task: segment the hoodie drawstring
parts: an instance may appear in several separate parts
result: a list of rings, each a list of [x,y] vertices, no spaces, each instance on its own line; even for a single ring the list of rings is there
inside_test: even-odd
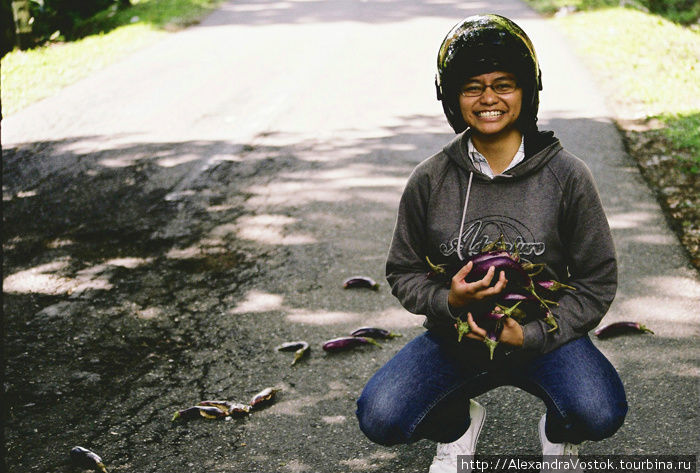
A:
[[[460,227],[458,238],[457,247],[457,254],[461,262],[464,260],[461,249],[462,240],[462,236],[467,210],[471,188],[474,171],[470,172],[467,190]]]

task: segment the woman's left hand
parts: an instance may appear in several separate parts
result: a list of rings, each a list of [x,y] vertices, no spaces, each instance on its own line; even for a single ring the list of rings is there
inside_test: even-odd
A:
[[[524,338],[522,326],[510,317],[506,317],[503,324],[503,328],[499,337],[499,342],[518,347],[522,346]],[[466,334],[467,337],[473,339],[482,341],[486,336],[486,331],[477,325],[474,320],[471,313],[467,313],[467,322],[470,328],[470,332]]]

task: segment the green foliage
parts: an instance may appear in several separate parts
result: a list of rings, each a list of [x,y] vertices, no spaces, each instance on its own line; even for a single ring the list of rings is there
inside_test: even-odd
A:
[[[101,11],[114,6],[119,6],[118,0],[93,0],[89,1],[77,0],[30,0],[30,9],[33,17],[32,36],[37,44],[42,43],[50,38],[57,30],[62,37],[69,40],[75,39],[74,32],[75,25],[81,21],[92,16]]]
[[[683,170],[696,175],[700,174],[700,112],[672,115],[666,115],[659,117],[667,126],[663,130],[664,135],[670,140],[679,151],[686,152],[681,156],[678,157]]]
[[[219,3],[220,0],[48,0],[29,0],[32,19],[32,45],[41,45],[49,41],[74,41],[90,35],[104,33],[135,21],[148,23],[158,27],[177,27],[186,26],[196,21],[200,15]]]
[[[6,0],[0,0],[0,57],[4,57],[13,48],[16,39],[15,34],[15,28],[13,14],[10,2]]]
[[[149,24],[157,28],[170,30],[185,27],[198,22],[201,16],[219,4],[221,0],[133,0],[131,8],[121,10],[112,8],[98,13],[92,17],[77,23],[74,32],[76,37],[80,38],[95,34],[103,34],[121,26],[131,24],[136,18],[141,23]]]
[[[696,0],[525,0],[532,6],[539,11],[546,14],[553,14],[561,9],[570,7],[578,11],[587,11],[605,8],[622,6],[658,15],[670,21],[684,25],[692,25],[700,22],[700,3]]]

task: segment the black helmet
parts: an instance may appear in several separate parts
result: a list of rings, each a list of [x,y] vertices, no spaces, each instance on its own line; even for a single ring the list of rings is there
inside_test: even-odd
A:
[[[443,41],[438,54],[436,81],[437,98],[442,101],[443,108],[448,121],[457,134],[469,127],[464,120],[459,106],[458,91],[467,78],[498,70],[513,73],[523,91],[523,102],[520,116],[517,122],[519,129],[524,132],[538,129],[536,124],[539,101],[539,90],[542,90],[541,73],[533,46],[529,38],[519,26],[505,17],[493,14],[468,17],[453,27]]]

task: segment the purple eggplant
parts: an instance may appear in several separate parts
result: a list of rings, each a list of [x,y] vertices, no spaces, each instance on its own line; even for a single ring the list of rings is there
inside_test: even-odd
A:
[[[291,365],[295,365],[300,359],[309,354],[310,350],[310,345],[305,341],[293,341],[284,343],[276,347],[276,350],[281,351],[294,351],[295,355]]]
[[[506,251],[502,250],[496,250],[483,253],[479,253],[469,258],[467,262],[471,261],[473,264],[477,264],[499,257],[506,257],[518,263],[518,260],[514,256]]]
[[[276,394],[280,389],[269,387],[259,392],[252,397],[249,404],[252,409],[257,409],[273,402]]]
[[[368,288],[374,290],[378,290],[380,286],[375,280],[369,277],[365,276],[354,276],[345,280],[343,284],[343,288],[347,289],[356,288]]]
[[[387,330],[379,328],[373,327],[362,327],[353,331],[350,335],[354,337],[367,337],[375,339],[390,339],[398,337],[402,337],[402,334],[391,332]]]
[[[99,456],[95,453],[83,447],[75,446],[70,450],[70,456],[73,463],[80,468],[89,469],[103,473],[107,473],[106,467]]]
[[[511,292],[501,295],[499,293],[499,300],[505,302],[531,301],[536,301],[537,299],[536,297],[530,294],[524,295],[526,294],[512,293]]]
[[[558,306],[559,304],[555,301],[545,299],[541,296],[533,293],[524,294],[516,293],[510,293],[510,292],[503,295],[499,295],[498,300],[502,302],[538,302],[544,306],[548,307],[551,306]]]
[[[546,281],[535,281],[536,287],[537,288],[545,289],[551,291],[557,291],[563,289],[576,290],[576,288],[572,286],[564,284],[554,280],[548,280]]]
[[[638,334],[649,333],[654,334],[654,332],[645,326],[637,322],[626,321],[622,321],[609,324],[603,327],[597,329],[594,333],[599,339],[611,338],[615,336],[627,334]]]
[[[175,412],[172,418],[172,421],[181,420],[190,420],[202,417],[204,418],[211,419],[227,417],[228,413],[216,406],[205,406],[200,405],[181,410]]]
[[[335,352],[347,350],[361,345],[372,344],[380,348],[381,348],[381,345],[373,339],[368,337],[351,336],[349,337],[341,337],[326,341],[322,346],[323,350],[329,352]]]
[[[197,406],[206,406],[215,407],[219,409],[224,412],[226,416],[241,416],[249,414],[251,407],[250,405],[223,400],[206,400],[198,403]]]
[[[503,250],[495,250],[486,252],[479,253],[469,258],[465,261],[461,261],[457,264],[433,264],[427,256],[426,260],[430,269],[429,276],[430,277],[441,275],[449,278],[450,279],[462,268],[469,262],[473,262],[473,265],[480,264],[495,258],[504,257],[511,259],[516,262],[518,261],[517,257]]]
[[[532,281],[527,273],[523,269],[519,263],[507,256],[498,256],[475,264],[465,278],[466,282],[474,282],[484,278],[488,272],[490,267],[494,267],[496,275],[503,270],[509,285],[521,288],[528,288],[532,285]],[[495,285],[499,278],[495,275],[491,282],[492,285]]]

